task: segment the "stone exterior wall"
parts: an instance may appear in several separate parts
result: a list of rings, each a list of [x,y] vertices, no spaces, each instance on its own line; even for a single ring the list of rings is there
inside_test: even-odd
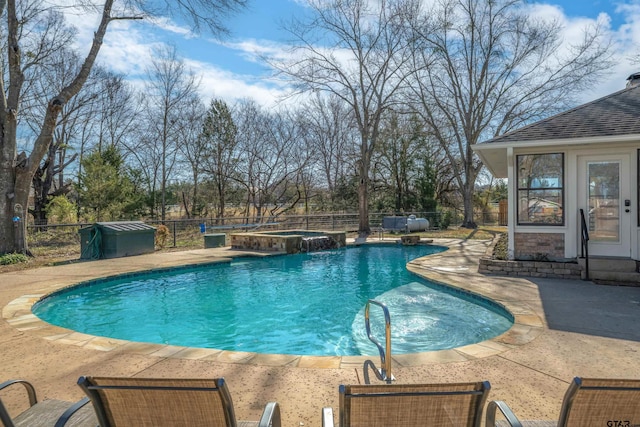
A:
[[[565,259],[565,249],[564,234],[560,233],[514,233],[514,258],[517,260],[556,261],[560,261]]]
[[[581,279],[581,267],[575,262],[557,262],[535,261],[512,261],[496,260],[488,258],[481,258],[479,264],[479,273],[486,274],[490,274],[527,277],[550,278],[577,279]]]

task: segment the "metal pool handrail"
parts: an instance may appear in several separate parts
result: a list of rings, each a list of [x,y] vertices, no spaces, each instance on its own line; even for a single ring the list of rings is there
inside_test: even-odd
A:
[[[389,310],[383,303],[370,299],[367,303],[365,309],[365,323],[367,336],[377,347],[380,355],[381,363],[380,369],[376,369],[374,363],[369,360],[365,361],[364,366],[365,383],[369,384],[368,372],[367,368],[372,367],[378,379],[390,383],[395,379],[391,373],[391,324]],[[386,351],[375,337],[371,333],[369,312],[370,312],[370,304],[375,304],[382,308],[385,319],[385,337]]]

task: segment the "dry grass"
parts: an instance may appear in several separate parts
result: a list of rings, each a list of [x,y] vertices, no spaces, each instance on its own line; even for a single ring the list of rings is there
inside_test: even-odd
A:
[[[34,241],[29,243],[33,256],[25,263],[9,265],[0,265],[0,272],[16,271],[45,266],[49,266],[80,261],[80,247],[78,235],[74,233],[60,234],[62,233],[39,233]],[[450,228],[446,230],[435,230],[416,233],[423,238],[442,238],[491,240],[498,234],[506,232],[506,227],[496,227],[484,226],[476,229],[456,228]],[[179,233],[176,237],[176,245],[173,247],[173,235],[169,236],[165,248],[155,250],[157,251],[168,252],[203,248],[202,235],[197,231]],[[399,234],[385,233],[385,237],[391,238],[400,236]],[[355,237],[357,233],[353,233],[350,237]]]

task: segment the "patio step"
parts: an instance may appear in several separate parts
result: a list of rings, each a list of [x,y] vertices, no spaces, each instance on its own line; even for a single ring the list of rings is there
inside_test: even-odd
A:
[[[640,286],[640,273],[638,270],[638,262],[632,259],[626,258],[600,257],[589,258],[589,279],[595,283],[613,285]],[[584,259],[578,259],[578,262],[582,269],[581,275],[584,280],[586,277],[586,263]]]

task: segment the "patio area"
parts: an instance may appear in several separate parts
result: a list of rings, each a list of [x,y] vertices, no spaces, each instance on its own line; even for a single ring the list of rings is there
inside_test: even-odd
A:
[[[0,305],[3,309],[0,333],[2,379],[21,378],[33,382],[42,398],[77,400],[83,395],[75,380],[81,375],[159,377],[225,377],[229,384],[238,419],[257,419],[266,401],[278,401],[281,407],[283,425],[320,427],[322,406],[338,406],[338,384],[354,384],[363,382],[362,365],[366,357],[308,357],[246,353],[133,343],[89,336],[46,325],[29,314],[28,309],[38,296],[64,286],[102,276],[171,266],[199,264],[243,254],[226,248],[142,255],[133,257],[82,262],[0,274]],[[410,262],[411,271],[433,280],[476,292],[503,303],[516,317],[516,323],[510,331],[492,340],[451,350],[393,357],[393,374],[400,383],[450,382],[487,380],[491,382],[490,400],[505,400],[523,419],[552,419],[557,417],[564,392],[573,376],[597,377],[640,378],[640,330],[637,316],[640,311],[640,288],[595,285],[586,281],[503,277],[478,274],[478,261],[491,242],[472,240],[437,240],[433,243],[450,247],[448,251]],[[3,398],[11,411],[27,404],[11,394]]]

